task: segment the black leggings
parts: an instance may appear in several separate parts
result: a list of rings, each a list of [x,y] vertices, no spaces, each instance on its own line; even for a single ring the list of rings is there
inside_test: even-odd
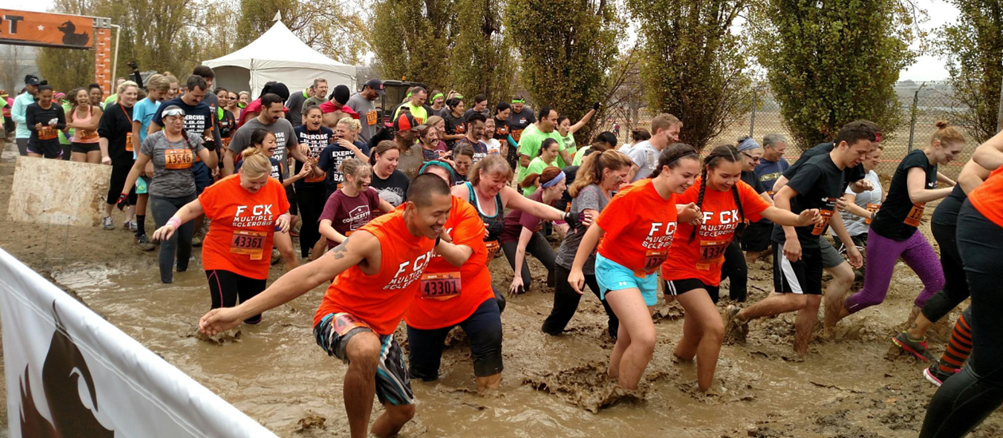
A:
[[[748,269],[744,254],[741,248],[740,239],[734,237],[731,243],[726,250],[724,262],[722,266],[721,281],[729,277],[731,281],[729,288],[729,296],[732,301],[741,302],[746,301],[747,297]],[[720,298],[715,290],[711,295],[712,300],[716,304]]]
[[[158,263],[160,271],[161,282],[165,284],[171,283],[173,278],[173,270],[176,258],[178,272],[183,272],[187,270],[192,251],[192,238],[194,231],[194,219],[181,225],[168,240],[161,242],[158,258]],[[186,196],[175,198],[168,198],[150,195],[149,200],[149,209],[154,219],[157,228],[164,226],[183,206],[196,199],[195,193]]]
[[[212,303],[211,308],[232,307],[238,305],[238,296],[241,303],[246,302],[264,290],[266,286],[266,279],[253,279],[225,270],[207,270],[206,275],[210,290]],[[261,314],[257,314],[243,321],[249,324],[258,324],[262,318]]]
[[[944,382],[935,394],[929,405],[920,438],[964,437],[1003,404],[1003,320],[997,315],[1003,308],[1003,287],[999,280],[999,273],[1003,271],[1003,229],[987,219],[966,200],[959,213],[957,240],[971,292],[972,317],[971,322],[973,350],[967,367]]]
[[[296,188],[296,201],[299,207],[301,225],[299,238],[301,249],[301,256],[305,258],[309,257],[312,248],[320,238],[319,227],[319,218],[322,212],[326,202],[326,188],[324,183],[313,185],[304,185]]]
[[[479,305],[473,314],[458,324],[465,331],[472,356],[475,376],[486,377],[501,373],[503,369],[502,344],[503,333],[498,304],[492,299],[488,299]],[[428,330],[417,329],[407,325],[409,349],[408,357],[410,378],[432,381],[437,380],[445,338],[454,326]]]
[[[582,295],[576,293],[568,282],[570,270],[559,265],[556,265],[554,304],[551,313],[544,321],[542,329],[545,333],[555,336],[562,333],[576,312]],[[608,332],[611,337],[617,339],[619,320],[606,300],[600,299],[599,287],[597,283],[596,276],[592,275],[585,275],[585,282],[591,292],[599,298],[608,316]]]
[[[948,314],[958,305],[970,296],[969,286],[957,243],[957,226],[940,224],[935,222],[931,222],[932,233],[940,248],[940,257],[945,279],[945,285],[943,289],[931,297],[921,309],[924,316],[930,321],[935,323]]]
[[[112,168],[106,202],[113,205],[117,203],[119,197],[123,191],[129,188],[128,205],[135,205],[137,197],[135,186],[128,188],[124,187],[129,173],[133,167],[133,163],[123,164],[112,164]]]
[[[548,285],[553,285],[553,281],[555,272],[555,260],[556,256],[552,247],[543,235],[539,232],[534,232],[532,237],[527,245],[525,253],[527,256],[531,254],[539,260],[548,271]],[[517,242],[500,243],[510,265],[514,271],[515,261],[515,255],[517,247]],[[529,291],[531,287],[532,279],[528,266],[526,256],[524,258],[521,270],[521,275],[523,282],[524,290]]]

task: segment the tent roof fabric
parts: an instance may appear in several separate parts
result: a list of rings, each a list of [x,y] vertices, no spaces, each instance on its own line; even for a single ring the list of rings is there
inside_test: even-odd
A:
[[[304,43],[279,20],[270,29],[250,44],[236,51],[222,57],[204,62],[208,66],[214,68],[224,66],[242,67],[250,70],[254,69],[279,67],[290,68],[314,68],[340,70],[352,66],[332,60],[313,49]]]

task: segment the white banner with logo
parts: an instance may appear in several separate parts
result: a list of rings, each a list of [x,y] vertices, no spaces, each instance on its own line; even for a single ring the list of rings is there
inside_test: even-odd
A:
[[[10,437],[54,438],[75,436],[99,438],[106,437],[271,437],[276,436],[256,422],[128,336],[4,251],[0,249],[0,319],[2,326]]]

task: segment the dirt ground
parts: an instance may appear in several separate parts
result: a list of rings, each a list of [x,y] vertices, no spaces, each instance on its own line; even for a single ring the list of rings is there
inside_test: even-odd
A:
[[[921,283],[906,266],[899,264],[886,302],[844,320],[833,340],[813,339],[808,357],[800,358],[792,352],[793,314],[751,323],[747,344],[724,346],[711,394],[695,392],[695,367],[674,358],[671,352],[682,333],[682,310],[661,304],[655,321],[659,342],[640,389],[629,393],[615,387],[604,375],[612,342],[605,333],[605,316],[595,297],[587,292],[565,335],[550,338],[538,329],[552,306],[552,289],[538,286],[545,282],[546,272],[535,259],[530,261],[535,285],[528,294],[510,299],[503,316],[505,373],[500,394],[475,394],[469,355],[462,332],[456,331],[444,356],[438,382],[414,382],[419,414],[403,431],[402,436],[622,436],[627,435],[725,437],[913,437],[918,434],[929,399],[937,389],[920,375],[925,364],[906,356],[885,359],[898,324],[904,322]],[[323,290],[315,291],[267,314],[263,326],[245,329],[241,340],[217,347],[192,339],[193,325],[209,305],[197,252],[195,264],[168,289],[156,284],[155,252],[141,253],[125,231],[15,223],[6,220],[13,168],[12,161],[0,162],[0,246],[65,289],[72,289],[99,314],[282,437],[348,436],[340,384],[346,366],[323,355],[315,346],[309,324]],[[761,261],[750,268],[750,303],[763,298],[773,287],[769,265]],[[971,436],[981,438],[1003,436],[1003,416],[996,412]],[[489,263],[497,287],[506,288],[513,274],[502,257]],[[175,298],[153,304],[145,299],[152,293],[176,293]],[[945,338],[933,337],[930,351],[937,356],[943,351]],[[938,329],[943,337],[958,314]],[[6,403],[0,403],[0,419],[6,426]],[[151,327],[136,321],[137,311],[151,311],[140,315]],[[285,270],[273,268],[271,281]]]

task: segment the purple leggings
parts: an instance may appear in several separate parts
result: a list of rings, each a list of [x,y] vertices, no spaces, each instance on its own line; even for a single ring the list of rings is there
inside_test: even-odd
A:
[[[898,241],[881,236],[872,230],[868,235],[866,251],[866,261],[864,285],[862,289],[848,298],[844,305],[849,312],[853,313],[881,303],[886,296],[896,262],[900,257],[919,277],[925,286],[914,302],[917,307],[921,307],[935,293],[943,289],[945,282],[943,271],[936,253],[919,230],[905,241]]]

